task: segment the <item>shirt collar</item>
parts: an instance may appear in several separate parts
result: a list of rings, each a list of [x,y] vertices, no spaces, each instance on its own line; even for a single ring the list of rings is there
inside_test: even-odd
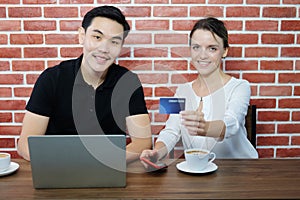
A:
[[[104,81],[97,89],[104,88],[109,88],[114,87],[118,80],[117,75],[118,71],[117,68],[116,70],[117,66],[114,62],[108,69],[105,80]],[[80,69],[82,61],[83,55],[83,54],[76,60],[75,65],[75,85],[88,86],[90,86],[84,80],[82,73]]]

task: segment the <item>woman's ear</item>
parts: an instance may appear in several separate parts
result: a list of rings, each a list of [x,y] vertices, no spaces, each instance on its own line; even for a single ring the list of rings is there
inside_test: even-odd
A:
[[[225,48],[225,50],[222,56],[222,58],[225,58],[227,55],[229,48]]]
[[[81,26],[78,30],[79,38],[79,44],[81,44],[82,46],[85,36],[85,29],[82,27]]]

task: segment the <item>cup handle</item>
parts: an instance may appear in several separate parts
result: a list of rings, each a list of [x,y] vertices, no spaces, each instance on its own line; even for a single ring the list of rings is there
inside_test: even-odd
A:
[[[209,157],[209,161],[208,162],[210,163],[214,161],[216,157],[216,154],[214,152],[210,152]]]

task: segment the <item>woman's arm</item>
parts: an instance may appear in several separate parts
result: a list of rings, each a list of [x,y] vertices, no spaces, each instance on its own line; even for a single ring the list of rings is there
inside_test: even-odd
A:
[[[183,111],[180,113],[182,117],[182,123],[188,130],[191,135],[195,135],[206,136],[216,138],[222,141],[224,138],[237,133],[241,125],[243,124],[249,103],[250,95],[250,87],[248,82],[243,80],[244,81],[240,81],[231,87],[231,89],[225,92],[228,97],[222,101],[226,101],[224,105],[224,113],[218,113],[219,116],[225,116],[219,119],[205,120],[202,111],[202,102],[200,102],[199,108],[195,111]],[[219,109],[218,107],[222,100],[223,99],[216,99],[212,101],[218,105],[212,105],[215,111],[219,112],[223,109]]]

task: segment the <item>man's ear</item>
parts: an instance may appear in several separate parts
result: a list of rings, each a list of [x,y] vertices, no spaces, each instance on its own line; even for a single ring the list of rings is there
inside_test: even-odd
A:
[[[85,29],[82,27],[81,26],[78,30],[79,38],[79,44],[81,44],[82,46],[85,36]]]

